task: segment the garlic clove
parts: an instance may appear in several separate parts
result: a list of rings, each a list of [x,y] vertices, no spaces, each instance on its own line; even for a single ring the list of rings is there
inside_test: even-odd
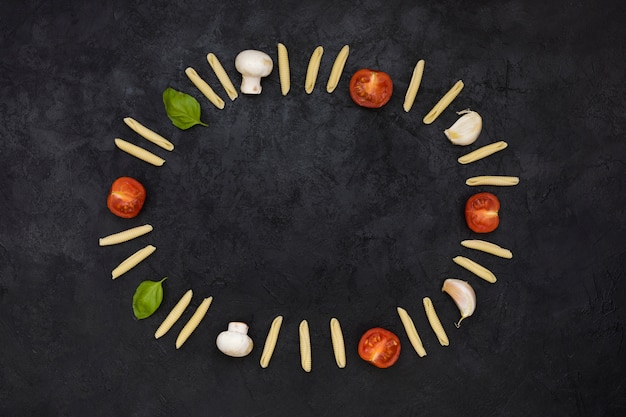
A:
[[[468,282],[462,280],[450,278],[445,280],[442,289],[442,291],[450,295],[460,311],[461,317],[455,325],[459,329],[462,320],[472,315],[475,310],[476,304],[476,296],[474,291]]]
[[[443,132],[453,145],[467,146],[475,142],[480,134],[482,129],[482,117],[476,112],[468,109],[457,113],[462,116],[449,128]]]

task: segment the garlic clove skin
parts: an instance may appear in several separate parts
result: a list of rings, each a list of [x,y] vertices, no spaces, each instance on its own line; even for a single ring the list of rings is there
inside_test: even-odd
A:
[[[461,314],[461,317],[455,325],[459,329],[462,320],[470,316],[474,313],[476,305],[476,296],[474,291],[468,282],[462,280],[450,278],[445,280],[442,289],[442,291],[450,295],[457,306]]]
[[[220,333],[216,340],[216,345],[221,352],[229,356],[236,357],[243,357],[248,355],[253,349],[253,341],[247,334],[249,328],[248,325],[242,322],[230,322],[228,326],[228,330]]]
[[[457,113],[462,116],[449,128],[443,132],[453,145],[467,146],[475,142],[480,134],[482,129],[482,117],[476,112],[468,109]]]

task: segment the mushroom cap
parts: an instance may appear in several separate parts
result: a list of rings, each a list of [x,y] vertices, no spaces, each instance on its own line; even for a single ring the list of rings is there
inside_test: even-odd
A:
[[[235,68],[243,75],[258,77],[266,77],[273,71],[273,62],[270,56],[262,51],[254,50],[244,50],[237,55],[235,61]]]
[[[219,334],[216,340],[216,345],[221,352],[232,357],[243,357],[249,354],[253,348],[253,342],[251,338],[245,334],[235,331],[224,331]]]

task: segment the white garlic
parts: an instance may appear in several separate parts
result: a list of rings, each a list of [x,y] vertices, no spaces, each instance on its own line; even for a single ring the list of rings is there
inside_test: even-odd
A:
[[[457,113],[462,116],[449,128],[443,132],[453,145],[467,146],[475,142],[480,134],[482,127],[482,117],[476,112],[468,109]]]
[[[446,279],[441,290],[449,294],[459,309],[461,314],[460,320],[455,324],[458,329],[462,320],[472,315],[475,310],[476,304],[476,296],[474,291],[468,282],[457,279]]]

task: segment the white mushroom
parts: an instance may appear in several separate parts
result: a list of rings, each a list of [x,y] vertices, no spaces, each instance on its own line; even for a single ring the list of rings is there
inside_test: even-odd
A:
[[[272,72],[273,66],[273,62],[270,56],[263,52],[256,50],[244,50],[238,54],[235,60],[235,66],[238,72],[242,74],[241,92],[245,94],[260,94],[262,90],[261,83],[261,78],[267,76]]]
[[[217,338],[216,341],[217,346],[220,351],[229,356],[236,357],[243,357],[249,354],[253,348],[253,341],[247,334],[249,328],[248,325],[242,322],[230,322],[228,325],[228,330],[220,333]]]

